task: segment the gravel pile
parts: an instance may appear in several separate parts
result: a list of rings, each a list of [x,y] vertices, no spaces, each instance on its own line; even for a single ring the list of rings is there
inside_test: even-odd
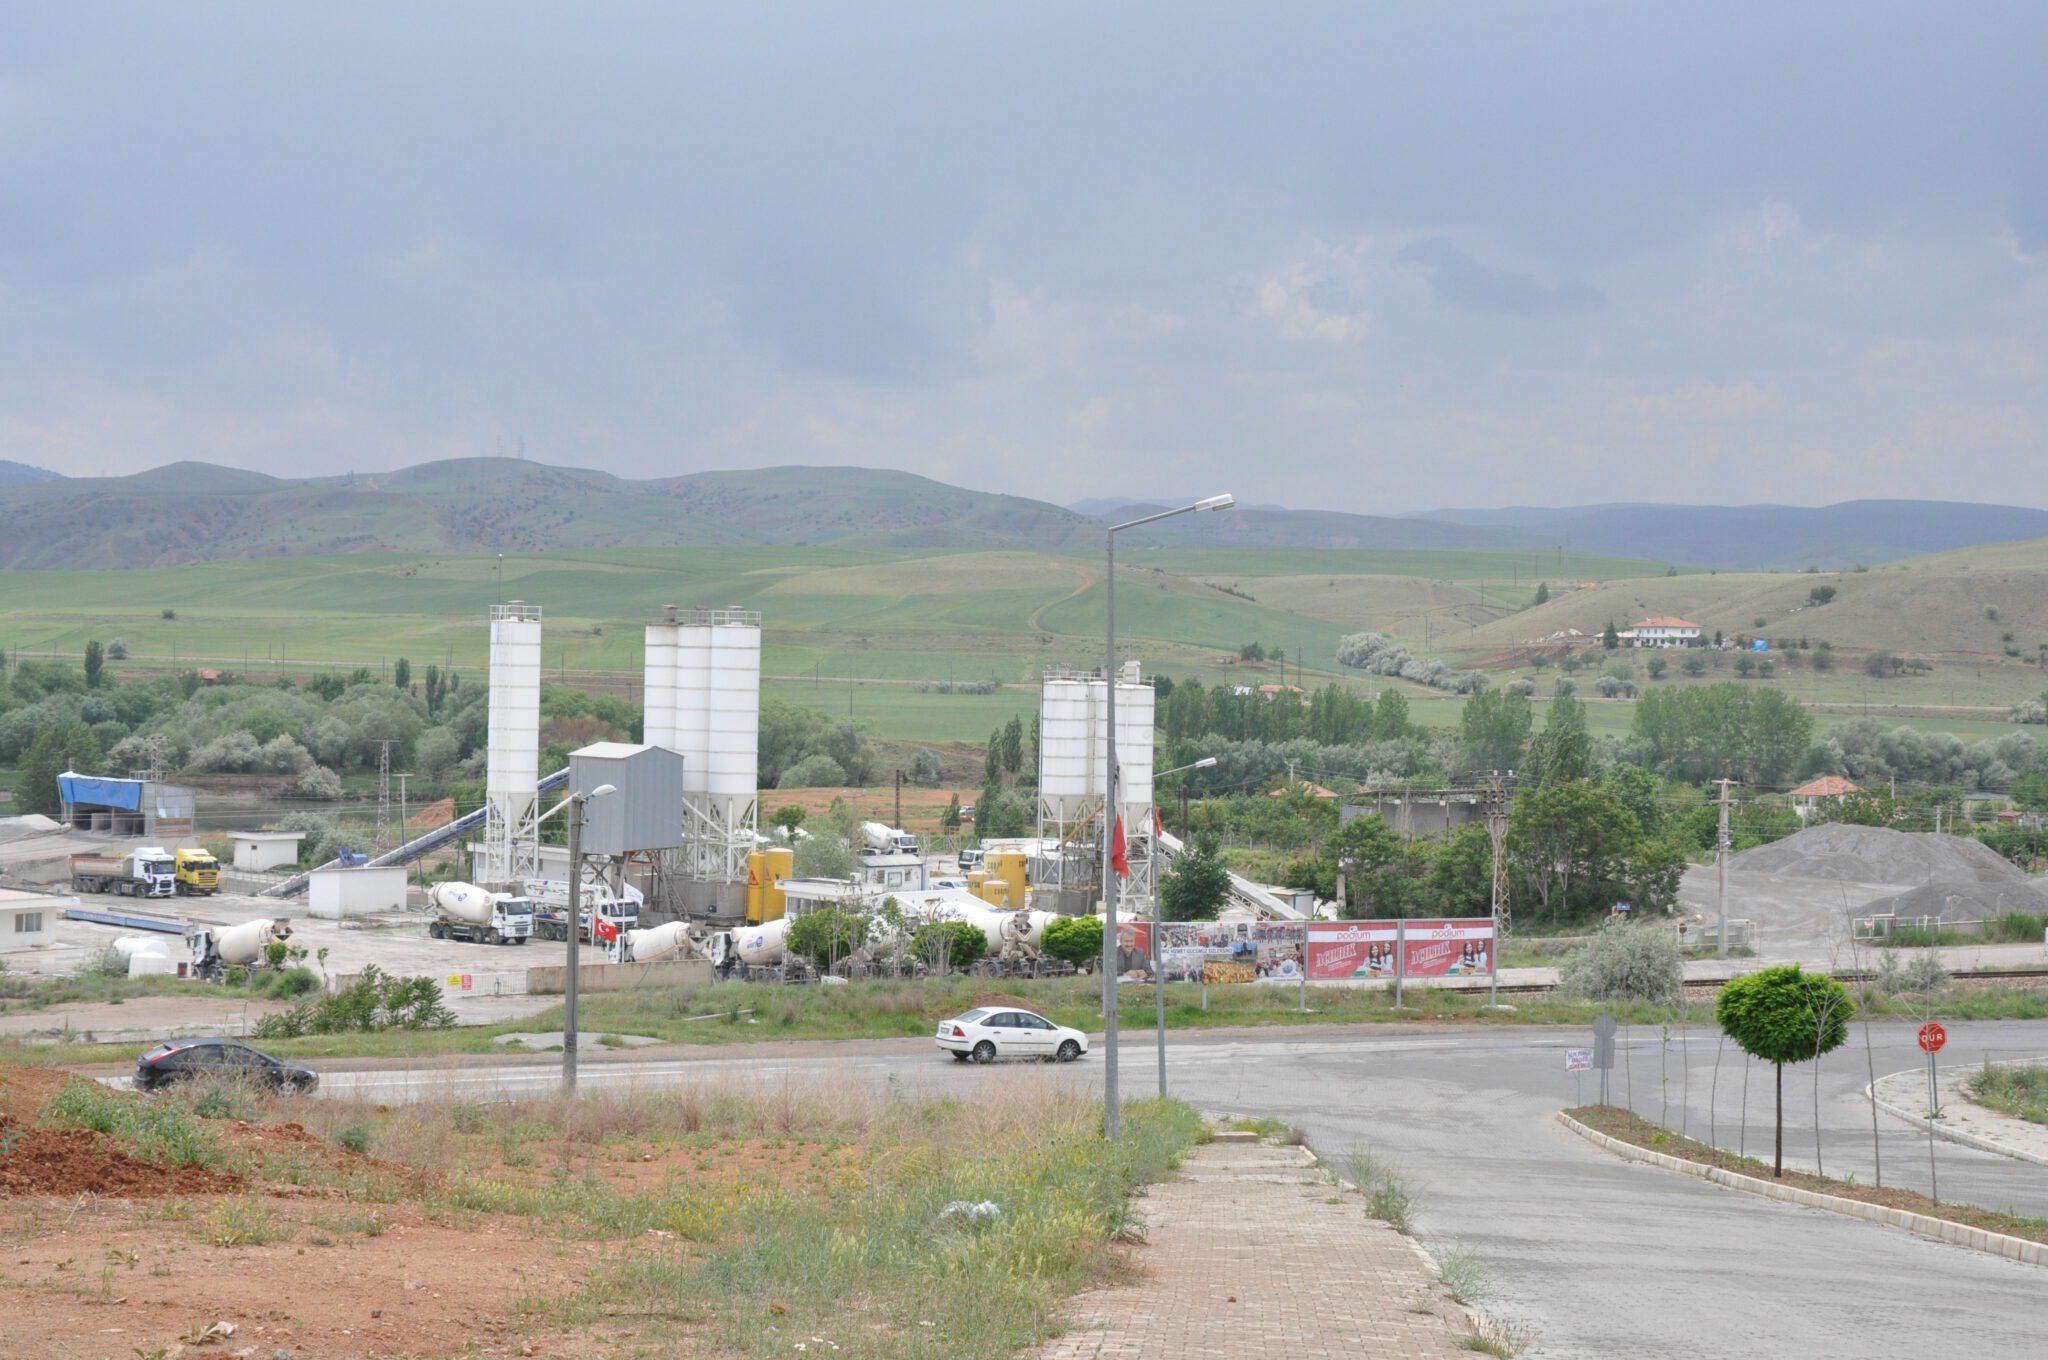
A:
[[[1830,823],[1806,828],[1782,840],[1745,851],[1729,859],[1730,869],[1786,877],[1887,884],[1913,889],[1928,884],[2026,887],[2031,881],[2023,871],[1975,839],[1846,824]]]
[[[1994,919],[2013,912],[2039,916],[2048,912],[2048,886],[2023,877],[2020,882],[2003,884],[1931,883],[1871,902],[1859,911],[1859,915],[1893,914],[1903,918],[1929,917],[1949,921]]]

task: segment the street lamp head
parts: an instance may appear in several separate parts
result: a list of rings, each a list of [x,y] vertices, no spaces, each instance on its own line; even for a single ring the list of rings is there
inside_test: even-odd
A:
[[[608,783],[598,786],[589,792],[587,798],[597,798],[610,795],[617,792],[616,786]]]
[[[1195,503],[1193,509],[1197,511],[1213,511],[1227,509],[1233,507],[1235,503],[1233,495],[1226,493],[1204,499]]]
[[[1213,767],[1218,764],[1218,758],[1212,756],[1210,757],[1205,757],[1193,763],[1191,768],[1198,769],[1204,769]]]

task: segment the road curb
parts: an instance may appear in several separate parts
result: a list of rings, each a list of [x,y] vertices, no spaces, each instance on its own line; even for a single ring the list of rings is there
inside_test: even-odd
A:
[[[2048,1167],[2048,1157],[2000,1143],[1994,1140],[1948,1127],[1922,1113],[1916,1113],[1896,1105],[1875,1092],[1876,1085],[1911,1071],[1889,1074],[1866,1086],[1866,1095],[1878,1109],[1923,1131],[1931,1130],[1936,1138],[1974,1149]],[[2039,1062],[2038,1058],[2023,1060],[2008,1060],[2008,1063]]]
[[[1773,1200],[1821,1209],[1899,1228],[1919,1236],[2031,1264],[2048,1266],[2048,1245],[1907,1211],[1771,1182],[1646,1149],[1599,1133],[1559,1110],[1557,1118],[1565,1127],[1624,1160],[1646,1163]]]

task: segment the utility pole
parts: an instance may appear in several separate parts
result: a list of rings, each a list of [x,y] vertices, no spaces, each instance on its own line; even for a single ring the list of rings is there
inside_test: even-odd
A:
[[[1719,924],[1717,955],[1726,959],[1728,952],[1727,927],[1727,863],[1731,845],[1730,824],[1730,791],[1733,781],[1724,777],[1716,781],[1719,787],[1718,810],[1717,861]]]
[[[902,791],[904,780],[903,770],[899,768],[894,771],[894,819],[893,826],[900,831],[903,827]]]
[[[1505,864],[1503,851],[1507,822],[1506,784],[1496,770],[1493,774],[1485,814],[1485,824],[1492,850],[1491,880],[1491,908],[1494,934],[1490,971],[1490,1006],[1498,1006],[1497,984],[1500,954],[1505,935],[1509,928],[1509,906],[1506,893]]]
[[[407,782],[411,776],[407,773],[402,772],[394,775],[399,784],[399,802],[398,843],[403,844],[407,837],[407,825],[409,818],[407,791]]]
[[[390,808],[390,782],[391,774],[389,756],[394,741],[387,739],[379,741],[379,768],[378,840],[381,846],[385,835]]]

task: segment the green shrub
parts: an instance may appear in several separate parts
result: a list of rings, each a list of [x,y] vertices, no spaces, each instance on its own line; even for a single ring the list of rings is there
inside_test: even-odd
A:
[[[1102,948],[1103,923],[1101,917],[1089,916],[1062,916],[1046,925],[1042,935],[1041,947],[1046,954],[1078,967],[1085,967],[1100,959]]]
[[[314,1034],[376,1032],[391,1029],[432,1029],[452,1027],[455,1017],[442,1001],[439,983],[431,977],[401,978],[390,975],[368,964],[353,982],[339,990],[299,1004],[288,1011],[266,1016],[257,1023],[255,1035],[266,1038],[291,1038]]]
[[[373,1142],[373,1132],[368,1124],[358,1120],[340,1130],[336,1136],[336,1143],[346,1150],[359,1154],[367,1154]]]
[[[792,922],[787,935],[787,948],[820,968],[828,968],[858,949],[866,941],[868,922],[865,916],[832,908],[824,908],[810,912]]]
[[[961,921],[943,921],[929,923],[919,928],[912,937],[912,949],[917,958],[930,967],[965,971],[981,960],[987,952],[987,936],[980,927]]]
[[[1658,925],[1611,921],[1603,925],[1588,942],[1566,958],[1560,968],[1560,985],[1566,996],[1599,1001],[1635,1000],[1660,1005],[1677,1005],[1682,999],[1681,950],[1674,934]]]

